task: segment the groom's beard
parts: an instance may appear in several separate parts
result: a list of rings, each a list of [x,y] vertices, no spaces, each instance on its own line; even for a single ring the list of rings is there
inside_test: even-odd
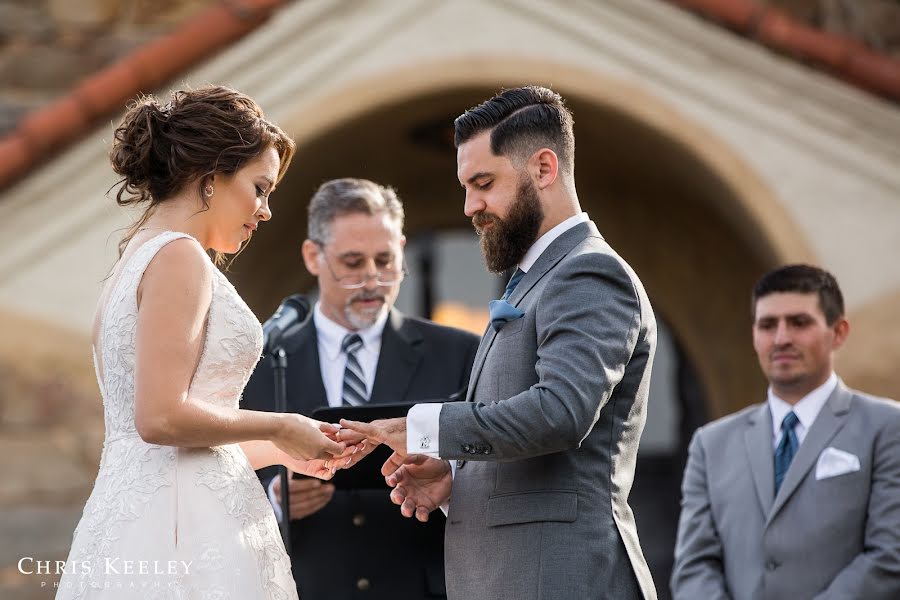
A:
[[[480,237],[480,245],[488,271],[497,274],[502,274],[519,263],[536,240],[544,215],[537,192],[526,174],[519,178],[516,193],[516,198],[506,217],[502,219],[492,214],[481,212],[475,214],[472,220],[475,228]],[[490,227],[483,229],[490,222]]]

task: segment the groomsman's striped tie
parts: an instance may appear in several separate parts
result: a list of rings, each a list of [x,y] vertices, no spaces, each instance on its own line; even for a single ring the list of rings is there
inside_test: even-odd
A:
[[[359,406],[368,403],[368,395],[362,369],[355,353],[363,346],[362,338],[356,333],[346,334],[340,349],[347,354],[347,361],[344,376],[342,398],[344,406]]]

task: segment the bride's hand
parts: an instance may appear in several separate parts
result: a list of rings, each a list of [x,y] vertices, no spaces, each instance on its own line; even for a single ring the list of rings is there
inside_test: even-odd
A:
[[[329,439],[319,428],[320,422],[298,414],[286,413],[281,415],[282,424],[278,431],[271,441],[285,456],[286,460],[306,461],[315,459],[326,460],[342,455],[346,449],[346,444]]]
[[[367,443],[366,439],[352,432],[326,423],[319,423],[319,429],[329,438],[335,440],[341,438],[341,443],[346,445],[344,451],[339,455],[327,459],[299,460],[294,459],[281,452],[280,463],[299,473],[325,480],[330,480],[338,469],[347,469],[353,466],[370,453],[378,445]]]
[[[340,425],[325,423],[320,423],[319,428],[326,436],[335,441],[346,445],[346,449],[342,458],[350,458],[351,460],[336,460],[337,468],[345,469],[349,468],[357,463],[367,456],[379,446],[379,443],[374,443],[363,434],[353,430],[341,427]]]

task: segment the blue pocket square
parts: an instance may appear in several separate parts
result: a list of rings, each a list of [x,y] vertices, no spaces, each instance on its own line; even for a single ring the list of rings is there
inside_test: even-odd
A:
[[[490,314],[490,322],[495,331],[499,332],[507,323],[523,317],[525,313],[521,310],[515,307],[503,300],[493,300],[489,302]]]

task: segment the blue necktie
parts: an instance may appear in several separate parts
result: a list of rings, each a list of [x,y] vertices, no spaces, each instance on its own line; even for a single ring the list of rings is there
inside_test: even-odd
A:
[[[514,291],[516,287],[522,278],[525,274],[525,272],[518,268],[517,268],[515,272],[509,281],[505,289],[505,292],[500,300],[507,301]]]
[[[344,376],[342,395],[342,401],[345,406],[357,406],[364,405],[369,401],[362,369],[356,356],[356,352],[363,346],[363,341],[358,334],[352,333],[346,335],[341,344],[341,350],[347,354],[347,361]]]
[[[799,445],[798,439],[794,430],[795,426],[799,423],[799,419],[794,412],[789,412],[784,418],[781,425],[782,437],[776,449],[774,458],[775,478],[775,492],[777,493],[784,479],[792,460],[796,453]]]

